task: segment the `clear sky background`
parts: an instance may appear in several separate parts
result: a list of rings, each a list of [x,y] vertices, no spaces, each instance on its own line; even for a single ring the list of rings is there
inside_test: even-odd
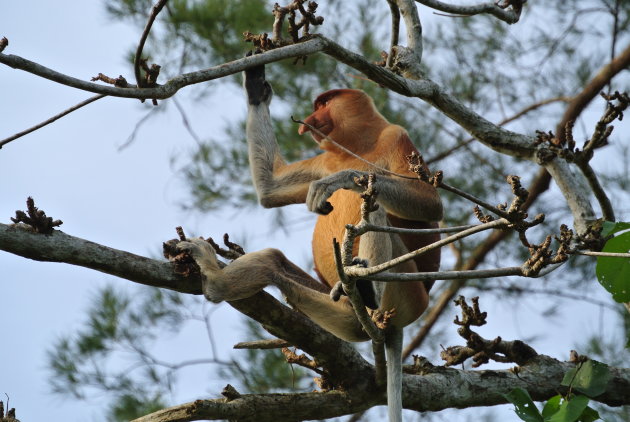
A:
[[[141,255],[159,255],[162,241],[175,237],[174,226],[182,225],[187,232],[219,237],[228,231],[236,242],[246,238],[249,251],[271,246],[281,248],[294,262],[306,263],[310,247],[309,224],[299,224],[288,233],[269,230],[270,212],[259,209],[243,211],[230,209],[204,214],[182,211],[181,205],[187,202],[186,189],[169,160],[192,149],[195,143],[182,124],[180,115],[172,106],[141,128],[134,143],[122,150],[118,150],[151,106],[131,99],[105,98],[0,149],[0,221],[6,224],[17,209],[25,209],[25,200],[30,195],[49,216],[63,220],[62,232]],[[8,393],[21,421],[102,421],[102,396],[86,401],[67,400],[49,393],[44,353],[57,338],[81,327],[87,307],[98,288],[108,283],[131,288],[133,283],[86,269],[62,264],[38,263],[0,251],[0,394]],[[1,1],[0,34],[11,42],[4,53],[19,55],[56,70],[86,80],[101,72],[114,77],[121,74],[131,81],[134,73],[124,56],[139,40],[139,29],[106,20],[102,2],[77,0],[58,2],[38,0],[25,2]],[[93,95],[66,87],[2,65],[0,69],[0,139],[29,127]],[[204,137],[219,137],[227,122],[245,116],[245,102],[239,87],[220,88],[217,82],[208,82],[215,85],[201,102],[188,101],[196,87],[188,87],[178,94],[197,133]],[[565,310],[573,316],[553,320],[555,335],[530,340],[537,351],[565,360],[581,332],[605,331],[609,314],[591,305],[578,303]],[[484,303],[490,315],[489,325],[479,332],[487,337],[527,339],[549,321],[540,314],[547,304],[544,300],[513,314],[510,303]],[[212,377],[212,371],[197,369],[186,374],[172,403],[189,401],[199,397],[216,397],[226,382]],[[231,353],[231,345],[239,340],[240,317],[224,303],[216,314],[222,353]],[[200,331],[191,328],[156,352],[175,359],[174,349],[192,351],[190,357],[205,357],[207,344],[199,342]],[[300,205],[290,207],[291,218],[312,220]]]

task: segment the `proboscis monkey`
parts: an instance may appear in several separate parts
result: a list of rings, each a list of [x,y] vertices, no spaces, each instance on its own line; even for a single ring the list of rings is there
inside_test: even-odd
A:
[[[245,86],[248,97],[247,137],[250,163],[254,184],[261,204],[265,207],[276,207],[297,203],[306,203],[308,209],[319,214],[313,236],[313,252],[316,271],[323,283],[318,282],[292,263],[279,250],[269,249],[247,254],[222,269],[218,264],[214,251],[209,244],[198,239],[180,243],[180,247],[189,251],[199,265],[205,277],[204,293],[210,301],[235,300],[251,296],[267,285],[274,285],[280,289],[290,303],[331,333],[348,341],[362,341],[368,339],[356,317],[348,298],[343,296],[334,302],[327,294],[339,279],[333,257],[332,238],[342,239],[346,223],[356,224],[360,218],[361,188],[355,184],[354,179],[369,172],[375,173],[379,210],[371,214],[372,221],[377,224],[409,228],[435,228],[443,213],[440,197],[432,185],[419,181],[408,168],[406,156],[416,150],[403,128],[389,123],[375,108],[372,99],[361,91],[346,89],[331,90],[320,95],[314,102],[314,111],[299,128],[300,135],[309,132],[324,152],[314,157],[293,163],[286,163],[279,151],[269,112],[272,90],[264,75],[264,66],[245,70]],[[390,420],[401,420],[401,366],[402,328],[416,320],[428,306],[428,289],[423,282],[374,282],[377,306],[382,310],[396,310],[395,315],[389,322],[386,343],[388,375],[388,404],[390,408]],[[374,265],[438,240],[440,235],[402,235],[370,232],[360,237],[355,247],[356,255]],[[438,271],[440,257],[439,250],[394,267],[393,272]],[[336,142],[374,165],[369,164],[340,149]],[[383,173],[382,168],[411,178],[403,178]],[[369,302],[369,294],[362,292]]]

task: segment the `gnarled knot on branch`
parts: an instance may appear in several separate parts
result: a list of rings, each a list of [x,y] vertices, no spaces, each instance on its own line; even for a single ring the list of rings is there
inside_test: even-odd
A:
[[[454,302],[462,308],[462,319],[455,318],[454,323],[460,326],[457,333],[466,340],[466,346],[452,346],[445,349],[440,354],[442,359],[446,362],[446,366],[451,366],[461,364],[471,357],[473,360],[472,367],[478,367],[492,360],[497,362],[506,363],[513,362],[521,365],[538,355],[535,350],[520,340],[512,341],[503,341],[500,336],[492,340],[486,340],[470,329],[471,326],[480,326],[486,323],[487,312],[480,312],[478,297],[473,298],[473,307],[469,306],[463,296],[459,296]]]
[[[562,158],[569,162],[573,162],[583,166],[587,164],[593,157],[594,150],[608,145],[608,140],[614,129],[611,123],[615,120],[623,120],[623,113],[630,103],[630,97],[627,92],[621,93],[616,91],[611,96],[604,93],[600,93],[601,97],[605,99],[607,103],[606,109],[601,117],[595,126],[595,130],[589,139],[587,139],[581,149],[576,147],[576,145],[573,134],[574,120],[567,121],[564,127],[564,136],[557,137],[552,131],[545,132],[536,130],[536,139],[533,144],[542,146],[537,151],[537,159],[542,165],[558,157]]]
[[[370,213],[376,211],[379,207],[376,201],[378,194],[378,190],[374,186],[376,176],[372,173],[369,174],[354,178],[354,183],[358,186],[364,189],[360,196],[362,200],[361,211],[362,220],[363,219],[367,221]]]
[[[523,6],[527,1],[528,0],[500,0],[495,3],[499,8],[506,9],[510,6],[516,13],[520,14]]]
[[[273,33],[270,38],[267,33],[258,34],[254,34],[248,31],[243,33],[245,42],[252,42],[255,48],[265,51],[292,44],[294,44],[309,38],[310,34],[310,26],[322,25],[324,21],[324,17],[315,15],[318,5],[315,1],[309,1],[305,8],[306,0],[295,0],[285,6],[281,6],[276,3],[272,12],[274,16]],[[287,31],[291,39],[286,39],[282,37],[282,29],[285,17],[288,23]],[[302,18],[296,21],[298,11]],[[301,58],[296,57],[296,62]],[[306,57],[301,57],[304,61]],[[302,32],[300,36],[300,29]]]
[[[44,211],[39,209],[34,205],[34,201],[32,197],[28,197],[26,202],[27,206],[27,212],[16,210],[16,217],[11,219],[15,224],[22,223],[29,225],[35,232],[45,234],[52,234],[54,227],[58,227],[64,223],[60,220],[55,220],[51,217],[47,217]]]
[[[549,265],[558,264],[564,262],[568,259],[568,255],[576,251],[571,246],[574,236],[573,232],[564,224],[560,226],[560,235],[554,237],[560,245],[554,255],[551,245],[552,236],[549,234],[541,244],[532,244],[528,246],[530,257],[521,267],[524,276],[533,277],[539,274],[541,270]]]

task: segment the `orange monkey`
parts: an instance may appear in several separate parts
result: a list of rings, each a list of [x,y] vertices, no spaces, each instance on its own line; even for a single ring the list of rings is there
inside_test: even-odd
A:
[[[311,131],[305,124],[299,128],[300,135],[309,132],[324,152],[312,158],[287,164],[280,154],[273,130],[268,106],[272,97],[272,89],[264,77],[264,66],[245,70],[245,86],[248,96],[247,137],[250,163],[254,184],[261,204],[266,208],[305,202],[309,210],[320,214],[313,235],[313,252],[316,271],[324,284],[319,283],[292,263],[279,250],[269,249],[247,254],[222,269],[218,265],[214,251],[209,244],[197,239],[180,243],[182,249],[188,250],[198,263],[205,277],[204,293],[210,301],[234,300],[251,296],[267,285],[274,285],[280,289],[290,303],[328,331],[347,341],[361,341],[367,339],[346,296],[334,302],[327,294],[338,280],[332,249],[332,238],[342,239],[346,224],[359,222],[361,200],[357,192],[362,192],[353,179],[369,172],[377,173],[375,185],[379,210],[371,214],[374,223],[409,228],[435,227],[443,212],[440,198],[434,186],[416,179],[407,179],[381,173],[379,168],[410,176],[415,176],[408,168],[406,156],[416,150],[403,127],[389,123],[376,109],[370,97],[358,90],[342,89],[327,91],[315,100],[313,113],[303,121],[318,130]],[[388,364],[388,401],[394,402],[392,420],[399,420],[401,409],[401,366],[402,328],[417,319],[428,306],[428,289],[423,282],[374,282],[375,304],[382,310],[397,310],[390,324],[386,345]],[[356,255],[374,265],[438,240],[440,235],[403,235],[369,232],[360,237],[355,247]],[[440,257],[438,251],[398,265],[393,272],[437,271]],[[372,166],[340,149],[335,142],[370,162]]]

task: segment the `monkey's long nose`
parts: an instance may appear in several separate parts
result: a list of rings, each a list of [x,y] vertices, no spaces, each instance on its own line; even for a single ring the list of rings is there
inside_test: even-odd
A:
[[[310,129],[310,128],[303,124],[300,124],[298,131],[298,134],[302,135],[303,134],[311,130]]]

